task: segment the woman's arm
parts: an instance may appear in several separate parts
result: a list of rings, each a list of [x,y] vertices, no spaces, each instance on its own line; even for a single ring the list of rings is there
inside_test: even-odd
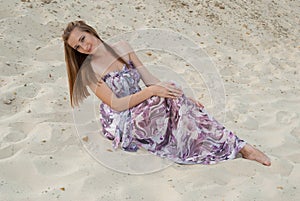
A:
[[[95,95],[100,99],[106,104],[110,106],[113,109],[117,111],[122,111],[130,108],[140,103],[149,98],[153,95],[151,91],[147,88],[132,95],[120,98],[116,97],[116,96],[106,84],[103,80],[102,82],[98,82]]]
[[[132,48],[129,43],[124,40],[121,40],[120,42],[122,46],[127,52],[128,53],[130,58],[134,65],[137,69],[138,70],[140,75],[141,75],[141,78],[146,86],[148,86],[160,83],[161,81],[151,73],[147,70],[147,69],[142,63],[139,59],[135,52]]]
[[[106,84],[104,81],[99,81],[96,86],[95,84],[89,85],[92,90],[99,99],[104,103],[108,105],[113,109],[117,111],[122,111],[130,108],[135,106],[140,103],[153,96],[158,96],[166,98],[176,98],[182,95],[182,93],[181,89],[178,89],[175,85],[168,83],[162,83],[146,87],[142,90],[134,94],[120,98],[117,97]]]

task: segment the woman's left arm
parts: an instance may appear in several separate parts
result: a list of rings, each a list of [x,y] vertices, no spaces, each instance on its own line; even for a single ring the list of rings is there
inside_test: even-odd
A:
[[[138,57],[135,53],[135,52],[131,47],[129,43],[123,40],[120,42],[125,46],[127,50],[131,60],[141,76],[141,78],[146,86],[149,86],[160,83],[161,81],[150,72],[147,69],[142,63]]]

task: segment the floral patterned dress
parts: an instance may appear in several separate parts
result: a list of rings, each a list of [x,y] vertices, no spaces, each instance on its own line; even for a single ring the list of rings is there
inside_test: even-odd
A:
[[[240,139],[234,134],[219,123],[202,108],[199,107],[192,101],[184,95],[175,99],[165,98],[154,96],[129,109],[119,112],[112,109],[107,105],[103,103],[100,104],[100,123],[101,121],[104,136],[113,141],[113,146],[116,150],[119,147],[126,151],[136,151],[141,147],[156,155],[162,157],[166,157],[175,162],[181,164],[214,164],[224,160],[236,158],[237,153],[242,149],[246,142]],[[108,73],[102,79],[118,97],[124,97],[136,93],[142,89],[138,84],[141,78],[139,73],[131,60],[129,63],[124,65],[122,70]]]

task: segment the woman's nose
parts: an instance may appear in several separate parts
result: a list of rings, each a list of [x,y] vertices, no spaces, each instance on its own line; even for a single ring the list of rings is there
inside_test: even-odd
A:
[[[88,46],[85,42],[83,45],[83,48],[86,52],[88,50]]]

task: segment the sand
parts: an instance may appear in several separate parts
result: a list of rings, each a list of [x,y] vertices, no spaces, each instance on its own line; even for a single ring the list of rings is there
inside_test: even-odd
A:
[[[0,2],[1,18],[0,40],[1,50],[0,99],[0,201],[41,201],[45,200],[100,201],[132,200],[179,201],[219,200],[263,201],[267,200],[280,201],[289,201],[298,200],[300,196],[300,94],[299,13],[300,5],[299,1],[244,1],[240,0],[226,1],[209,1],[201,2],[189,0],[177,1],[109,1],[14,0]],[[136,52],[147,67],[161,79],[182,81],[185,92],[198,98],[205,107],[227,127],[239,136],[268,154],[272,161],[272,166],[268,167],[240,158],[211,166],[197,165],[186,166],[166,163],[157,171],[146,170],[147,174],[143,174],[143,167],[139,167],[138,174],[126,170],[122,171],[108,168],[93,157],[97,150],[90,150],[78,136],[78,126],[74,121],[73,111],[70,106],[67,78],[61,36],[63,29],[68,21],[83,19],[96,28],[103,39],[107,40],[126,33],[148,28],[163,29],[182,35],[197,44],[209,59],[203,61],[204,71],[199,74],[192,65],[187,65],[188,58],[157,50],[145,50]],[[95,129],[101,142],[102,158],[114,157],[118,166],[118,154],[132,159],[126,161],[130,165],[135,155],[112,150],[110,142],[101,136],[99,129]],[[213,90],[215,86],[222,90],[217,93]],[[153,38],[149,35],[145,40],[149,41]],[[97,126],[97,115],[94,119]],[[214,68],[208,68],[212,63]],[[147,154],[141,150],[140,154]]]

